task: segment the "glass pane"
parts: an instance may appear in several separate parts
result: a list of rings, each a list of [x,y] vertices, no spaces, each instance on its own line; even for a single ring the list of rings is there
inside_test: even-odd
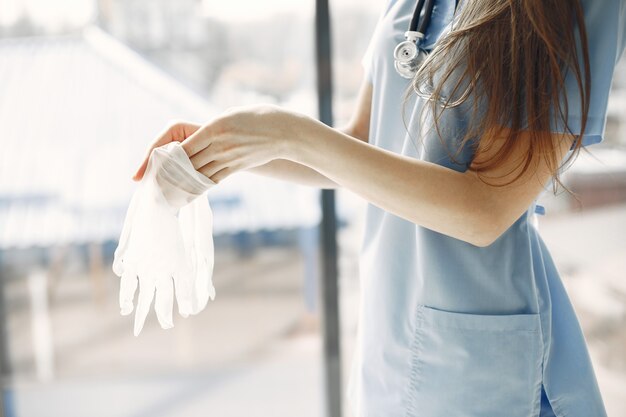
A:
[[[313,2],[291,2],[151,1],[102,0],[81,18],[74,16],[78,1],[54,2],[64,13],[45,13],[47,2],[15,2],[14,19],[5,18],[0,45],[2,84],[0,88],[1,119],[4,129],[0,167],[0,224],[2,277],[5,299],[7,360],[11,368],[11,381],[6,387],[7,416],[188,416],[221,415],[322,416],[322,370],[319,329],[317,226],[320,218],[318,189],[245,172],[235,174],[207,192],[214,219],[215,265],[212,277],[217,294],[199,314],[182,319],[174,306],[174,328],[162,330],[151,308],[141,335],[133,337],[133,314],[121,317],[118,304],[119,280],[110,267],[131,195],[138,185],[130,180],[148,146],[172,119],[204,123],[230,106],[270,102],[315,116],[317,112],[313,39]]]
[[[356,99],[364,76],[361,61],[371,37],[379,15],[386,3],[375,0],[358,1],[354,0],[340,0],[331,2],[331,17],[333,72],[333,95],[334,125],[341,128],[347,125],[356,107]],[[344,394],[343,415],[353,417],[352,411],[345,396],[347,391],[354,351],[357,327],[360,290],[359,279],[359,247],[361,243],[365,210],[365,200],[347,189],[340,188],[336,192],[338,216],[342,225],[338,230],[339,262],[339,284],[341,332],[342,390]]]

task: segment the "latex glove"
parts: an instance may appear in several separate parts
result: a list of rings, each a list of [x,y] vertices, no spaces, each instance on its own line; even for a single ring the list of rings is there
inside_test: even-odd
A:
[[[126,315],[132,313],[134,295],[139,284],[139,292],[135,317],[134,332],[136,336],[141,332],[153,298],[155,298],[155,312],[162,328],[173,327],[172,314],[174,293],[177,301],[179,313],[184,317],[202,311],[209,297],[214,300],[215,292],[212,282],[213,260],[212,215],[205,191],[216,183],[197,171],[178,142],[173,142],[152,151],[145,173],[130,202],[119,243],[114,255],[113,272],[121,277],[119,298],[121,314]]]
[[[179,212],[178,218],[186,253],[191,265],[193,279],[191,287],[191,314],[196,314],[204,308],[209,298],[213,300],[215,296],[215,289],[212,282],[212,273],[214,265],[214,247],[212,233],[213,217],[205,191],[215,183],[207,177],[194,169],[193,165],[178,142],[172,142],[164,147],[170,152],[171,158],[164,159],[162,167],[157,173],[156,178],[170,206],[175,207],[182,207]],[[163,152],[161,148],[157,148],[159,155]]]
[[[212,216],[209,204],[207,198],[199,198],[190,205],[190,210],[181,210],[179,214],[179,219],[185,246],[191,259],[191,265],[195,278],[193,281],[191,289],[191,313],[196,314],[205,308],[209,298],[212,300],[215,298],[215,289],[212,280],[212,273],[214,265],[214,247],[212,233]]]

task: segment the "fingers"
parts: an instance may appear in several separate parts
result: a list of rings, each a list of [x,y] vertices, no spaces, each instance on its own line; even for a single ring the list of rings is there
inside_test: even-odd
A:
[[[195,170],[197,170],[215,160],[215,155],[210,145],[209,145],[192,156],[190,160]]]
[[[175,122],[165,129],[150,146],[146,152],[140,166],[132,178],[133,180],[138,181],[142,178],[145,172],[150,155],[153,149],[171,142],[174,141],[182,142],[187,138],[195,133],[200,127],[200,125],[187,122]]]
[[[155,148],[163,145],[167,143],[171,142],[171,140],[164,140],[160,139],[151,145],[148,149],[139,168],[132,178],[133,180],[138,181],[142,179],[145,173],[150,156],[152,152]]]
[[[147,156],[146,158],[142,163],[140,167],[133,176],[132,179],[135,181],[139,181],[142,179],[145,172],[146,167],[147,163]],[[153,148],[150,148],[150,152],[151,152]]]
[[[209,298],[213,299],[215,295],[211,280],[212,271],[209,270],[207,259],[201,258],[199,260],[195,278],[195,295],[194,299],[197,311],[203,310],[206,306]]]
[[[178,272],[174,279],[176,301],[178,305],[178,310],[180,315],[185,318],[194,313],[192,303],[192,288],[189,281],[192,275],[190,269],[185,269],[179,272]]]
[[[212,214],[206,192],[203,195],[192,202],[190,209],[192,211],[195,225],[193,232],[194,251],[193,255],[196,262],[194,296],[195,307],[198,312],[204,309],[209,299],[213,300],[215,297],[215,289],[212,282],[213,269],[214,265],[214,247],[212,233]]]
[[[121,315],[127,315],[131,313],[133,309],[133,301],[137,286],[137,276],[134,270],[126,268],[122,274],[120,282],[119,302]]]
[[[118,245],[114,253],[114,259],[112,267],[113,271],[117,276],[121,277],[127,262],[124,262],[129,244],[136,210],[140,204],[139,201],[141,197],[141,190],[137,190],[133,195],[126,213],[126,215]]]
[[[180,238],[184,248],[185,253],[182,254],[174,278],[176,298],[180,316],[187,317],[193,312],[191,279],[192,280],[194,267],[193,263],[195,260],[190,254],[194,253],[193,242],[193,235],[194,231],[193,214],[190,210],[190,206],[188,205],[181,208],[178,215],[180,231]]]
[[[199,129],[181,142],[183,149],[187,154],[190,159],[209,145],[208,138],[225,133],[229,128],[229,123],[227,117],[221,116],[204,125],[201,130]]]
[[[173,299],[174,295],[172,278],[168,275],[166,275],[159,278],[156,285],[155,308],[156,315],[160,324],[163,329],[168,329],[173,327],[172,311],[173,309]]]
[[[182,142],[181,141],[181,145],[188,157],[190,159],[205,147],[201,145],[200,140],[202,136],[203,130],[199,130],[199,131],[193,134]]]
[[[209,282],[209,297],[212,301],[213,300],[215,299],[216,291],[214,286],[212,282],[212,279],[210,279]]]
[[[202,198],[198,198],[193,207],[196,215],[196,231],[195,238],[196,244],[199,249],[200,259],[200,272],[199,277],[202,277],[203,291],[207,298],[214,300],[215,296],[215,289],[212,280],[214,265],[213,217],[213,216],[206,193]]]
[[[149,277],[148,278],[140,276],[139,279],[139,294],[135,316],[134,331],[134,335],[138,336],[144,325],[155,291],[155,282],[153,278]]]
[[[149,277],[139,279],[140,287],[135,317],[134,330],[134,335],[138,336],[142,330],[153,299],[155,299],[155,303],[154,307],[159,323],[163,329],[168,329],[173,327],[173,319],[172,315],[174,291],[172,279],[169,275],[164,275],[156,279]],[[133,304],[132,302],[137,286],[137,278],[134,272],[125,271],[122,278],[120,293],[120,305],[123,316],[132,313]]]

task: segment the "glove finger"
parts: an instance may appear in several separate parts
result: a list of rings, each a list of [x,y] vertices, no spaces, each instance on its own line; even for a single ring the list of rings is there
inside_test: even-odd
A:
[[[178,221],[182,239],[184,248],[187,254],[191,253],[193,250],[192,246],[193,242],[194,228],[193,214],[190,209],[189,205],[183,207],[179,210],[178,217]]]
[[[213,218],[211,209],[207,198],[205,196],[194,201],[194,211],[196,223],[194,240],[198,262],[197,292],[199,304],[204,308],[209,298],[213,300],[215,296],[215,289],[212,282],[212,278],[214,265],[214,244],[212,235],[213,231],[212,228]]]
[[[138,336],[144,325],[155,291],[155,284],[153,279],[149,279],[139,276],[139,293],[135,317],[134,330],[134,335]]]
[[[155,311],[160,324],[163,329],[168,329],[174,327],[172,316],[174,291],[172,279],[169,275],[158,278],[157,283],[155,299]]]
[[[197,305],[197,310],[199,311],[205,308],[206,305],[211,294],[209,293],[211,292],[210,287],[212,286],[210,280],[210,270],[209,272],[206,259],[200,258],[198,262],[198,267],[196,275],[195,288],[195,297]]]
[[[138,283],[137,276],[134,270],[130,269],[126,269],[122,274],[120,281],[119,301],[120,309],[120,313],[123,315],[127,315],[131,313],[133,309],[133,301]]]
[[[207,195],[205,192],[204,194],[196,199],[188,206],[191,213],[191,217],[193,222],[193,231],[191,249],[191,257],[193,261],[194,271],[193,275],[194,279],[193,286],[193,315],[204,309],[212,292],[211,276],[213,271],[213,256],[212,215]]]
[[[179,314],[184,317],[188,317],[192,313],[193,269],[190,254],[194,249],[189,245],[192,243],[191,235],[193,234],[193,225],[192,220],[189,216],[189,209],[187,205],[180,209],[178,216],[178,233],[176,233],[177,245],[176,243],[177,253],[177,262],[173,277],[176,301],[178,305]]]
[[[214,249],[213,234],[213,215],[206,194],[195,200],[194,200],[192,209],[194,214],[195,227],[194,228],[194,241],[195,245],[201,253],[209,259],[209,253],[212,260]]]
[[[183,317],[187,317],[193,313],[191,287],[188,282],[183,282],[189,279],[188,277],[184,276],[175,276],[174,279],[175,292],[176,300],[178,307],[179,314]]]
[[[144,184],[140,184],[139,188],[136,190],[131,198],[126,214],[122,229],[120,238],[118,242],[118,245],[115,250],[113,258],[114,258],[112,267],[113,271],[117,276],[121,276],[124,270],[124,266],[123,259],[128,247],[135,215],[138,206],[143,193],[142,189]]]
[[[212,277],[213,273],[213,270],[212,263],[207,262],[211,265],[207,266],[208,272],[208,295],[211,300],[215,300],[216,291],[214,286],[213,283]]]

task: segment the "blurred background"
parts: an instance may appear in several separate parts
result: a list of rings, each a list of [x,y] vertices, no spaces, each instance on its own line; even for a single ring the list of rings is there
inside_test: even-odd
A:
[[[273,103],[317,117],[314,33],[314,1],[265,0],[0,0],[0,277],[0,362],[5,416],[169,417],[174,416],[325,416],[319,277],[320,190],[241,171],[207,192],[214,216],[216,298],[198,315],[183,319],[175,313],[173,329],[162,330],[152,310],[138,339],[132,335],[133,316],[120,316],[118,306],[119,278],[111,272],[112,258],[135,184],[130,179],[150,142],[174,119],[204,123],[231,106],[256,103]],[[577,193],[578,201],[562,189],[557,197],[546,191],[539,200],[547,212],[538,218],[539,228],[552,253],[583,326],[609,416],[626,417],[626,141],[626,63],[624,59],[616,69],[604,143],[592,146],[561,176],[565,184]],[[384,2],[377,0],[332,0],[331,6],[333,108],[334,126],[344,125],[351,115],[362,76],[361,60]],[[358,256],[365,202],[345,189],[336,192],[338,224],[339,292],[342,387],[344,393],[356,330],[359,297]]]

